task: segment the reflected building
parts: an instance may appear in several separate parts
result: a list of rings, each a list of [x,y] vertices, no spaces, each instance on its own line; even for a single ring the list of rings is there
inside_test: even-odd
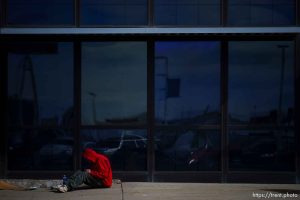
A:
[[[86,163],[80,158],[84,148],[91,148],[108,156],[111,161],[115,177],[128,181],[205,182],[300,183],[299,73],[300,31],[300,2],[296,0],[192,0],[184,1],[162,0],[80,0],[63,0],[59,1],[47,0],[32,1],[20,0],[0,0],[0,53],[1,97],[6,100],[1,106],[3,118],[0,142],[0,178],[12,177],[41,178],[61,177],[60,172],[67,174],[84,167]]]

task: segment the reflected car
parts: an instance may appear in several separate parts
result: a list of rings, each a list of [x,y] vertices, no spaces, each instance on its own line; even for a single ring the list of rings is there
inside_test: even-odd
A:
[[[66,166],[72,165],[73,151],[73,147],[74,141],[72,137],[61,137],[56,139],[51,143],[42,146],[38,153],[38,158],[39,164],[43,164],[48,163],[49,165],[54,164],[56,165],[59,164]]]
[[[244,163],[255,163],[259,162],[260,164],[265,163],[270,163],[270,161],[275,161],[275,160],[277,156],[277,145],[275,139],[261,139],[256,142],[251,144],[250,145],[243,148],[242,151],[241,156]]]
[[[216,147],[209,141],[212,139],[207,136],[201,140],[198,144],[194,145],[195,141],[199,140],[199,134],[192,131],[187,132],[182,134],[177,138],[175,142],[171,147],[167,149],[162,151],[162,154],[170,161],[179,168],[183,168],[190,169],[197,167],[198,168],[202,168],[206,170],[216,170],[219,168],[220,150]]]
[[[126,133],[122,133],[120,137],[111,137],[107,139],[103,140],[102,140],[95,145],[94,150],[102,153],[108,156],[112,156],[114,154],[119,151],[124,151],[128,150],[132,151],[140,149],[146,149],[147,143],[147,139],[144,137],[139,135],[128,133],[124,132]]]

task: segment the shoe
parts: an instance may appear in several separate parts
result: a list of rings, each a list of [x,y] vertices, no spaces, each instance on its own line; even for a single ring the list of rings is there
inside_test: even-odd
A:
[[[65,185],[58,185],[57,188],[58,191],[63,193],[68,192],[68,187]]]
[[[50,187],[50,190],[56,190],[57,191],[59,186],[62,186],[60,185],[54,185]]]

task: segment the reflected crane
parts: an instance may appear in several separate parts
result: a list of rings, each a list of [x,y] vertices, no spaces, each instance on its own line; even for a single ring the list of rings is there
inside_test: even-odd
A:
[[[278,124],[280,124],[280,122],[282,119],[282,101],[283,91],[284,77],[285,61],[286,60],[285,56],[285,52],[286,48],[290,47],[287,45],[279,45],[277,46],[280,50],[281,48],[281,68],[280,79],[279,96],[278,114]]]
[[[91,92],[87,93],[92,97],[92,105],[93,119],[94,125],[98,124],[96,112],[96,102],[95,102],[97,95],[95,93]]]
[[[22,61],[21,65],[22,69],[22,73],[20,86],[18,96],[20,101],[19,104],[19,110],[20,124],[21,126],[24,125],[23,116],[23,101],[24,89],[26,78],[27,72],[30,77],[30,79],[33,95],[33,125],[37,125],[39,120],[39,116],[38,101],[36,85],[34,72],[32,60],[30,56],[31,55],[26,55]]]

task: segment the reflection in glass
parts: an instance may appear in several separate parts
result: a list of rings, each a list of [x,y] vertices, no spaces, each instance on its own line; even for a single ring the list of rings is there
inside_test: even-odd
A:
[[[229,42],[229,89],[228,100],[229,122],[243,124],[247,123],[254,124],[278,124],[290,126],[294,125],[294,119],[293,115],[294,109],[294,47],[293,42],[269,41],[261,42],[248,41],[244,42]]]
[[[84,25],[146,25],[148,22],[147,16],[148,10],[148,0],[125,0],[127,1],[121,0],[81,0],[81,24]]]
[[[172,124],[215,124],[219,123],[220,109],[220,77],[220,46],[219,42],[196,42],[156,42],[155,47],[155,118],[157,123]]]
[[[228,24],[234,26],[280,26],[295,25],[296,21],[296,7],[295,0],[229,0],[228,13]]]
[[[295,171],[295,139],[293,131],[285,130],[277,130],[273,129],[271,130],[243,130],[235,131],[233,130],[229,131],[229,170],[254,171],[265,171],[263,170],[272,171]]]
[[[220,144],[220,132],[218,131],[200,130],[202,131],[182,130],[170,130],[168,131],[158,131],[155,136],[155,169],[159,171],[215,171],[220,170],[220,164],[221,160],[220,153],[221,155]]]
[[[215,26],[220,24],[220,0],[187,0],[183,1],[167,0],[154,0],[154,23],[157,25],[190,25]]]
[[[81,101],[82,113],[82,124],[87,125],[95,125],[105,123],[113,124],[136,123],[141,123],[146,122],[147,96],[147,46],[145,42],[87,42],[82,44],[82,97]]]
[[[27,43],[10,44],[8,51],[8,126],[58,126],[71,127],[73,123],[73,47],[72,43],[49,43],[25,42]]]
[[[144,130],[85,130],[81,132],[81,145],[82,151],[86,148],[91,148],[98,152],[103,154],[107,156],[110,160],[113,170],[132,171],[143,171],[147,169],[147,161],[146,157],[147,153],[147,132]],[[87,167],[87,163],[82,159],[82,166],[83,168]]]
[[[7,0],[7,20],[8,24],[15,25],[15,24],[20,25],[18,24],[25,25],[67,25],[74,24],[74,0],[17,0]]]
[[[73,139],[71,131],[60,129],[34,130],[29,130],[18,130],[10,131],[8,141],[8,170],[73,170]]]

